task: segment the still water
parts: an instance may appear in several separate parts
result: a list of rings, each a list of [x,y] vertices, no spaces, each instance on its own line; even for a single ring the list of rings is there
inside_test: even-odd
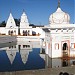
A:
[[[38,69],[49,68],[60,67],[71,66],[75,65],[75,59],[64,59],[66,60],[62,59],[52,59],[47,56],[49,55],[44,54],[44,51],[41,51],[41,48],[34,48],[31,46],[33,45],[27,42],[21,41],[19,42],[14,42],[10,43],[0,44],[0,72],[5,71],[12,71],[27,70],[31,70]]]

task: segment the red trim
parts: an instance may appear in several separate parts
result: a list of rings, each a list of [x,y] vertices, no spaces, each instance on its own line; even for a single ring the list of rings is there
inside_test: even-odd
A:
[[[58,50],[59,48],[59,43],[55,43],[55,50],[58,45]]]
[[[75,42],[74,44],[74,49],[75,47]]]
[[[64,40],[66,41],[61,41],[61,49],[62,51],[62,47],[63,43],[67,43],[68,45],[68,57],[70,57],[70,40]],[[62,53],[62,58],[63,56],[63,51]]]

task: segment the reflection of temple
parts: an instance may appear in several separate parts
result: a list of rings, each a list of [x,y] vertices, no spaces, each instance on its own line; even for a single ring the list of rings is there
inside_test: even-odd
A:
[[[32,46],[30,42],[26,42],[20,41],[22,42],[17,42],[17,46],[20,54],[21,56],[22,62],[25,64],[27,61],[29,53],[30,52],[32,51]]]
[[[21,50],[20,53],[22,61],[25,65],[26,61],[27,63],[29,52],[33,50]]]
[[[12,64],[15,58],[16,54],[17,51],[18,53],[18,50],[16,48],[16,42],[10,42],[12,43],[8,43],[0,44],[0,50],[5,50],[11,64]]]
[[[8,47],[6,47],[6,52],[11,64],[12,64],[16,56],[16,53],[19,51],[16,49],[16,45],[12,45],[12,44]]]
[[[10,49],[12,50],[6,50],[6,52],[11,64],[12,64],[16,56],[16,52],[18,51],[14,50]]]
[[[23,10],[23,13],[22,13],[19,26],[17,26],[13,17],[11,13],[10,14],[6,24],[6,27],[0,27],[0,35],[10,35],[14,36],[15,35],[17,36],[17,40],[24,41],[24,40],[27,41],[36,42],[32,45],[35,45],[37,47],[36,43],[37,41],[38,47],[40,47],[44,46],[46,50],[46,54],[50,55],[49,56],[49,57],[54,58],[71,57],[75,57],[75,24],[70,24],[70,15],[62,10],[60,6],[60,0],[58,0],[58,5],[56,11],[50,15],[49,20],[49,25],[45,26],[31,26],[29,25],[28,18],[25,12]],[[28,48],[29,50],[30,46],[30,45],[23,45],[23,48],[27,49]],[[17,48],[21,49],[20,48],[20,46],[19,44]]]
[[[51,58],[46,54],[45,54],[43,49],[41,50],[40,51],[40,57],[45,60],[45,68],[51,68],[62,67],[71,66],[75,65],[75,58]]]
[[[46,54],[45,59],[46,65],[45,63],[46,67],[45,65],[46,68],[51,68],[62,67],[71,66],[75,65],[75,59],[71,59],[65,58],[67,59],[55,58],[49,58],[48,54],[47,56]]]
[[[27,61],[29,53],[30,52],[32,51],[32,46],[30,42],[25,42],[27,41],[23,42],[25,41],[19,41],[19,43],[18,41],[16,46],[16,42],[14,44],[14,42],[6,44],[3,44],[1,48],[0,49],[1,50],[6,50],[7,55],[11,64],[12,64],[16,56],[16,54],[18,51],[21,56],[22,62],[25,64]],[[9,46],[9,47],[8,48],[8,46]]]

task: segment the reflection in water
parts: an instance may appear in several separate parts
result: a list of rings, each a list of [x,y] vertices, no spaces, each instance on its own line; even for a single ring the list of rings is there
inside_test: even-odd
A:
[[[20,53],[22,61],[24,64],[27,62],[28,57],[30,50],[21,50]]]
[[[63,59],[62,64],[63,67],[69,66],[69,60],[67,59]]]
[[[19,42],[15,43],[17,42],[14,43],[14,42],[3,45],[1,43],[2,48],[1,46],[0,51],[1,49],[0,54],[0,71],[9,71],[24,70],[37,69],[41,69],[45,67],[45,61],[39,56],[40,52],[40,48],[32,48],[32,44],[31,46],[30,42],[25,42],[21,41],[23,42]]]
[[[13,50],[6,50],[6,52],[11,64],[12,64],[15,58],[16,54],[16,50],[11,51]]]
[[[31,46],[30,42],[25,42],[21,41],[23,42],[17,42],[17,45],[16,45],[18,49],[21,56],[22,62],[25,64],[27,61],[29,53],[30,52],[32,51],[32,44]]]
[[[46,60],[46,68],[49,68],[47,67],[51,68],[62,67],[71,66],[75,65],[74,62],[75,62],[75,58],[71,59],[73,58],[68,58],[70,59],[66,58],[65,59],[63,58],[53,58],[53,59],[48,57],[48,56],[47,54],[45,60],[46,58],[45,62]]]
[[[69,59],[71,58],[67,59],[69,58],[65,59],[67,58],[63,59],[62,57],[62,59],[58,58],[54,58],[54,59],[48,57],[48,55],[46,55],[44,49],[36,48],[32,48],[32,44],[29,42],[25,42],[21,41],[23,42],[19,41],[21,42],[16,42],[18,43],[14,42],[6,44],[0,44],[0,71],[11,71],[26,70],[36,69],[49,68],[53,68],[60,67],[71,66],[75,65],[75,59]]]

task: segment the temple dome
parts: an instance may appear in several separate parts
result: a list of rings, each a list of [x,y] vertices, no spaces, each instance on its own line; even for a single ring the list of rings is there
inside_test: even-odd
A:
[[[70,20],[70,18],[69,14],[62,11],[60,7],[58,7],[56,11],[55,13],[54,11],[54,13],[50,15],[49,20],[50,24],[69,24]]]

